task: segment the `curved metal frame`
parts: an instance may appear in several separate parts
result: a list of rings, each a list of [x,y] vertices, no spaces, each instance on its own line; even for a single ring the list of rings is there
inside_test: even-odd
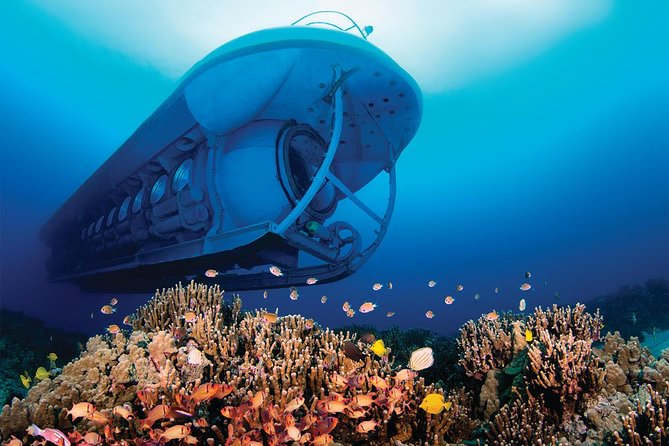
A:
[[[318,14],[327,13],[331,13],[340,15],[344,17],[349,20],[353,25],[347,28],[343,28],[334,24],[329,22],[319,21],[314,21],[306,23],[305,26],[317,24],[326,25],[330,26],[339,30],[347,32],[355,28],[360,33],[361,37],[367,40],[367,33],[361,29],[357,23],[349,16],[339,11],[333,10],[320,10],[308,14],[291,23],[291,26],[295,26],[300,22],[308,17]]]

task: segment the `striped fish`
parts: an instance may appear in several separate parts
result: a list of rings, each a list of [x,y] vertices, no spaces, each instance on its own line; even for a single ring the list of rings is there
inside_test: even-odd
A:
[[[434,361],[433,351],[430,347],[425,347],[416,350],[412,354],[408,365],[411,370],[418,371],[423,370],[428,368],[433,365]]]

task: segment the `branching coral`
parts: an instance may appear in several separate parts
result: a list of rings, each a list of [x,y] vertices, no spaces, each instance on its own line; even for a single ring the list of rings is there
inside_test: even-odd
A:
[[[636,411],[631,411],[623,420],[624,429],[622,433],[616,432],[613,437],[617,446],[628,445],[632,446],[653,445],[661,446],[669,443],[669,420],[667,414],[669,409],[667,401],[667,393],[662,394],[654,390],[652,386],[647,385],[648,398],[645,403],[638,401]]]
[[[547,414],[542,401],[530,394],[525,398],[516,398],[512,404],[503,407],[491,423],[488,438],[491,444],[498,446],[515,445],[513,446],[545,444],[569,444],[565,441],[558,442],[557,434],[558,430],[551,417]]]

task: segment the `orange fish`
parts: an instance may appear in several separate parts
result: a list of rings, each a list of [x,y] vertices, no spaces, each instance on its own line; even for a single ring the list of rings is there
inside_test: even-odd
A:
[[[490,321],[494,321],[498,319],[499,317],[498,313],[494,310],[486,314],[486,320]]]
[[[237,414],[237,410],[235,407],[231,406],[226,406],[220,410],[220,412],[223,416],[227,418],[232,419],[236,418]]]
[[[115,312],[116,312],[116,308],[115,308],[110,305],[104,305],[100,310],[101,313],[109,315]]]
[[[385,390],[388,386],[387,381],[383,378],[377,375],[372,375],[368,380],[370,384],[380,390]]]
[[[362,408],[371,406],[374,402],[373,394],[358,394],[360,395],[355,395],[352,399],[353,404],[357,406]]]
[[[194,445],[192,446],[198,445],[199,442],[198,439],[190,435],[185,436],[182,441],[186,444],[189,445]]]
[[[346,416],[352,419],[355,419],[363,417],[367,415],[367,410],[361,408],[353,409],[349,407],[347,407],[344,412]]]
[[[346,313],[346,315],[350,318],[354,317],[355,313],[355,309],[354,311],[351,307]]]
[[[356,428],[356,431],[360,433],[365,433],[375,429],[379,424],[377,421],[373,420],[367,420],[369,421],[364,421],[359,424]]]
[[[413,379],[417,374],[417,373],[412,370],[408,369],[402,369],[396,374],[395,379],[396,381],[400,382]]]
[[[332,435],[327,434],[323,434],[318,436],[313,439],[312,444],[314,446],[326,446],[330,445],[333,441],[333,439]]]
[[[291,300],[298,300],[299,296],[297,289],[292,289],[289,296]]]
[[[292,400],[287,404],[285,410],[284,408],[284,413],[288,412],[292,412],[296,410],[300,407],[305,403],[305,399],[302,397],[296,397],[296,398]]]
[[[116,334],[120,332],[121,330],[119,326],[115,324],[110,324],[105,330],[111,334]]]
[[[307,319],[305,322],[305,328],[306,330],[310,330],[314,328],[314,323],[313,319]]]
[[[96,423],[101,424],[109,424],[110,420],[104,415],[98,411],[96,411],[91,414],[87,416],[87,419]]]
[[[368,313],[373,311],[377,306],[375,303],[369,302],[365,302],[360,306],[359,311],[362,313]]]
[[[199,402],[211,399],[216,395],[219,390],[218,386],[214,383],[209,382],[201,385],[196,388],[192,393],[191,397],[194,401]]]
[[[155,422],[161,419],[166,418],[170,412],[170,407],[166,405],[161,404],[156,406],[148,412],[147,417],[142,420],[138,420],[141,424],[143,429],[148,429],[152,427]]]
[[[118,299],[116,298],[112,298],[110,302],[111,307],[112,306],[116,306],[118,302]]]
[[[455,299],[451,296],[449,295],[450,296],[446,296],[446,298],[444,300],[445,304],[450,305],[454,303]]]
[[[163,441],[168,441],[176,439],[180,440],[184,438],[189,435],[191,430],[190,427],[182,425],[176,425],[168,428],[160,435],[159,440]]]
[[[223,384],[215,384],[217,390],[213,398],[220,399],[221,399],[233,392],[234,388],[233,386],[225,383],[221,383]]]
[[[249,405],[251,409],[256,409],[262,405],[264,401],[265,398],[264,391],[259,391],[249,400]]]
[[[192,323],[196,321],[197,319],[197,315],[193,312],[189,312],[191,311],[187,312],[183,316],[186,323]]]
[[[283,273],[279,267],[275,266],[271,266],[269,269],[270,273],[275,276],[278,277],[283,276]]]
[[[434,318],[434,313],[430,310],[428,310],[425,315],[428,319],[430,319]]]
[[[294,441],[298,441],[301,436],[300,430],[295,426],[295,421],[293,416],[289,412],[284,419],[284,423],[286,427],[286,433],[290,439]]]
[[[215,277],[219,274],[217,270],[213,269],[209,269],[204,273],[206,277],[210,278],[214,278]]]
[[[132,325],[132,316],[130,315],[128,315],[124,317],[123,322],[124,325]]]
[[[269,324],[273,324],[277,322],[278,318],[278,313],[261,312],[261,317],[265,322]]]
[[[89,445],[94,446],[96,446],[102,443],[103,439],[100,435],[94,432],[88,432],[83,436],[83,440]]]
[[[121,417],[128,421],[132,420],[134,417],[132,410],[125,406],[117,406],[112,409],[112,414],[115,416]]]
[[[344,312],[348,312],[351,307],[348,301],[347,301],[343,303],[342,309]]]
[[[381,287],[384,286],[380,283],[375,283],[372,288],[375,291],[377,291],[383,288]]]
[[[528,283],[524,283],[518,288],[523,291],[527,291],[531,289],[531,285]]]
[[[322,420],[316,427],[316,431],[315,435],[319,436],[323,435],[328,434],[334,430],[338,423],[338,419],[334,417],[330,416]]]
[[[90,403],[86,402],[82,402],[74,405],[71,409],[66,411],[66,416],[68,415],[72,417],[72,421],[82,417],[86,418],[90,415],[94,413],[96,410],[95,406]]]

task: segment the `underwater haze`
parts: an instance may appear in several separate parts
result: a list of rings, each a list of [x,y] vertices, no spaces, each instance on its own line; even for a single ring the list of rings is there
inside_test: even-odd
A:
[[[93,334],[122,319],[150,298],[149,294],[84,293],[72,284],[48,282],[45,264],[48,252],[38,233],[47,220],[174,90],[181,76],[200,59],[232,38],[263,28],[287,25],[301,16],[318,9],[337,9],[349,14],[361,25],[374,25],[369,41],[383,50],[415,78],[423,93],[423,123],[397,163],[397,203],[386,237],[370,260],[354,275],[334,283],[301,288],[298,301],[289,299],[289,290],[273,289],[265,301],[261,290],[240,292],[245,309],[278,308],[280,315],[301,314],[329,327],[366,323],[380,329],[396,325],[402,328],[423,327],[444,334],[455,332],[463,322],[493,311],[517,310],[522,297],[530,308],[552,304],[581,302],[651,278],[669,278],[669,5],[661,0],[641,2],[587,1],[394,1],[198,2],[193,5],[175,1],[25,1],[1,2],[0,115],[4,136],[1,150],[0,306],[34,316],[50,327]],[[383,203],[387,196],[383,185],[373,182],[360,192],[366,203]],[[375,311],[350,318],[340,309],[346,300],[357,309],[365,300],[377,303]],[[106,318],[99,311],[113,297],[118,298],[118,313]],[[527,280],[533,285],[527,293],[518,288]],[[456,299],[451,306],[443,302],[448,294]],[[376,282],[384,284],[382,291],[371,290]]]

